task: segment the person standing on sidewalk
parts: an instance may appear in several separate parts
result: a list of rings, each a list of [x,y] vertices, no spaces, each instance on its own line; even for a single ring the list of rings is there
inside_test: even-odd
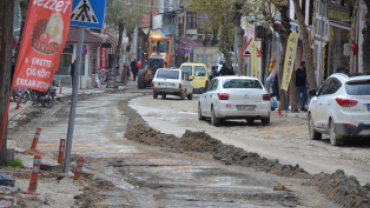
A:
[[[302,61],[300,67],[295,71],[296,75],[296,86],[297,100],[297,104],[302,93],[302,98],[298,107],[300,109],[303,111],[307,111],[306,107],[305,109],[305,104],[307,100],[307,96],[306,81],[307,78],[305,65],[305,61]]]
[[[279,101],[280,100],[279,91],[278,77],[278,73],[276,72],[273,77],[271,81],[272,94],[271,92],[270,97],[272,97],[276,96],[277,101]]]
[[[137,67],[137,59],[133,59],[135,60],[131,62],[131,71],[133,74],[133,81],[136,81],[136,77],[138,73],[139,69],[139,67]]]

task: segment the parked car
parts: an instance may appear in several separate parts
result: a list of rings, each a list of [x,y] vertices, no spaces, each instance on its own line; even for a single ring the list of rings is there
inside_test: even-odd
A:
[[[315,140],[319,140],[322,138],[322,134],[326,134],[330,135],[330,139],[331,145],[336,146],[343,145],[344,139],[351,138],[370,138],[370,76],[357,74],[355,75],[333,74],[326,80],[317,93],[316,90],[310,90],[308,95],[313,96],[310,102],[308,113],[310,139]]]
[[[166,64],[164,55],[159,54],[153,54],[148,61],[146,61],[144,69],[142,69],[139,71],[137,81],[138,85],[138,89],[143,89],[147,87],[148,86],[150,86],[154,76],[158,68],[164,68]]]
[[[209,83],[209,77],[206,65],[201,63],[183,63],[180,67],[180,69],[187,73],[192,80],[193,92],[197,94],[201,94]]]
[[[184,100],[187,96],[188,100],[192,100],[193,94],[193,87],[191,83],[191,79],[187,73],[179,69],[168,69],[162,68],[157,70],[157,71],[152,82],[153,92],[153,98],[156,99],[158,98],[158,95],[161,95],[164,100],[167,94],[176,95],[180,96],[180,100]]]
[[[217,77],[212,80],[209,86],[204,93],[200,96],[198,106],[198,120],[204,120],[207,118],[211,118],[211,124],[215,126],[219,126],[221,122],[226,119],[246,119],[248,123],[252,123],[257,119],[261,119],[263,124],[270,124],[271,107],[270,96],[257,78],[245,76],[220,76],[222,77]]]

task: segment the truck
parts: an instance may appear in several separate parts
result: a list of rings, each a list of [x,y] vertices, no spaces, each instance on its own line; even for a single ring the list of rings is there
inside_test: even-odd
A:
[[[149,59],[145,61],[145,67],[139,71],[138,76],[138,88],[143,89],[151,85],[154,76],[158,68],[170,68],[173,62],[173,58],[171,53],[172,39],[170,38],[164,38],[160,36],[153,35],[149,40],[149,45],[148,49],[147,54],[150,54]]]

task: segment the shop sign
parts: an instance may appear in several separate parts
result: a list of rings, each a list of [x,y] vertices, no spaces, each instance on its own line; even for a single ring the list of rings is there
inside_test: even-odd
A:
[[[285,90],[286,91],[288,90],[289,84],[291,79],[292,73],[294,70],[296,55],[297,48],[298,42],[298,33],[294,32],[292,32],[289,37],[288,40],[287,46],[286,47],[286,51],[284,65],[284,69],[283,73],[281,89]]]
[[[51,1],[35,0],[33,1],[29,1],[28,10],[21,43],[14,76],[14,87],[22,87],[44,92],[48,90],[54,77],[54,73],[58,70],[59,64],[59,59],[65,46],[69,30],[72,5],[72,1],[63,0],[55,1],[54,4],[49,4]]]
[[[102,74],[106,74],[106,48],[100,48],[100,71]]]
[[[350,20],[350,9],[348,8],[341,8],[334,6],[328,5],[327,8],[327,18],[330,20],[338,21],[342,21],[348,24],[349,24]]]

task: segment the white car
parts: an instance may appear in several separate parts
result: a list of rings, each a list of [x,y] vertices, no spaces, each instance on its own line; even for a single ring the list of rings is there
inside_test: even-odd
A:
[[[252,123],[257,119],[261,119],[263,124],[267,124],[270,123],[271,108],[270,96],[257,78],[245,76],[220,76],[213,79],[204,93],[200,96],[198,106],[198,120],[204,120],[207,118],[211,118],[211,124],[215,126],[219,126],[221,122],[226,119],[247,119],[248,123]]]
[[[330,134],[330,141],[333,146],[338,146],[342,144],[345,138],[353,138],[355,137],[370,138],[370,76],[366,75],[359,75],[351,76],[343,74],[333,74],[325,81],[319,91],[314,90],[310,90],[309,94],[314,97],[310,101],[308,113],[310,139],[316,140],[320,140],[323,134]]]
[[[192,100],[193,94],[193,87],[189,78],[188,74],[180,69],[175,69],[160,68],[156,72],[152,82],[153,94],[153,98],[156,99],[158,98],[158,95],[161,95],[164,100],[167,94],[176,95],[180,96],[181,100],[184,100],[187,96],[188,100]]]

